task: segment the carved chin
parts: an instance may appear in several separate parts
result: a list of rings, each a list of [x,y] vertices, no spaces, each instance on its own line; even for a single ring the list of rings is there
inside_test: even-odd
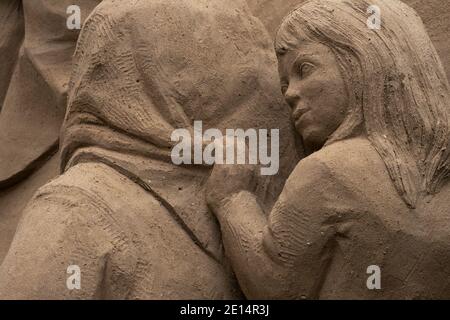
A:
[[[301,128],[300,128],[296,126],[298,132],[302,138],[303,141],[305,145],[308,149],[317,150],[321,149],[325,143],[327,139],[327,135],[318,127],[313,125],[308,125]]]

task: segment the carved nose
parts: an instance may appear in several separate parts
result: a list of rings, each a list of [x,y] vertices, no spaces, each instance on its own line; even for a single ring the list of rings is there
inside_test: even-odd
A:
[[[300,98],[298,94],[294,92],[293,91],[290,87],[286,92],[285,95],[285,99],[286,101],[292,109],[297,105],[298,101]]]

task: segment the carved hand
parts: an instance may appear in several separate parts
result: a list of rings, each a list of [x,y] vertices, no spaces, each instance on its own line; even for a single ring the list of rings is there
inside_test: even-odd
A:
[[[257,176],[256,172],[257,166],[253,165],[218,165],[216,164],[213,169],[210,177],[208,180],[206,187],[206,194],[207,202],[211,209],[217,214],[222,210],[219,209],[223,208],[233,195],[238,193],[241,191],[248,191],[252,192],[256,189]]]

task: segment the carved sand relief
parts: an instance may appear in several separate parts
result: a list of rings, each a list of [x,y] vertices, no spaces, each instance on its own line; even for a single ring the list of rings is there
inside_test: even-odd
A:
[[[413,9],[396,0],[366,0],[248,1],[249,7],[275,38],[275,48],[261,23],[253,17],[243,1],[140,0],[127,3],[115,0],[93,1],[51,3],[45,0],[6,1],[0,8],[10,14],[0,16],[7,27],[0,48],[12,63],[1,67],[0,99],[3,107],[0,116],[0,175],[0,262],[7,250],[23,208],[23,217],[9,252],[0,268],[0,298],[198,299],[265,298],[273,299],[382,298],[448,298],[448,269],[448,145],[449,133],[448,82],[438,54],[446,61],[445,19],[432,20],[436,11],[444,18],[449,7],[440,2],[405,1],[419,11],[432,38]],[[228,138],[237,138],[237,145],[227,146]],[[61,175],[47,184],[59,167]],[[92,12],[78,37],[82,22]],[[56,155],[60,131],[60,154]]]
[[[419,17],[410,7],[397,0],[364,1],[312,0],[297,8],[283,20],[275,40],[282,90],[292,112],[292,118],[310,156],[301,160],[289,178],[275,206],[266,218],[254,194],[254,176],[259,173],[251,166],[216,166],[209,182],[208,201],[220,222],[226,254],[230,260],[244,294],[250,299],[388,299],[449,298],[447,268],[450,229],[449,198],[449,84],[438,55]],[[381,13],[381,28],[373,27],[367,21],[367,8],[375,4]]]

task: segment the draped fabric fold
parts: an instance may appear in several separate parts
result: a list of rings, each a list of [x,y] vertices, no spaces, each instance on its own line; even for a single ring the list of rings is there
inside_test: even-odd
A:
[[[51,0],[7,0],[0,3],[0,20],[2,28],[0,32],[0,107],[1,111],[0,122],[0,189],[12,186],[23,180],[48,160],[49,156],[56,153],[58,148],[58,138],[66,107],[67,88],[72,66],[72,57],[80,30],[69,30],[66,25],[67,17],[67,7],[73,3],[68,0],[55,1]],[[77,2],[81,10],[81,19],[84,20],[88,14],[101,0],[81,0]]]

